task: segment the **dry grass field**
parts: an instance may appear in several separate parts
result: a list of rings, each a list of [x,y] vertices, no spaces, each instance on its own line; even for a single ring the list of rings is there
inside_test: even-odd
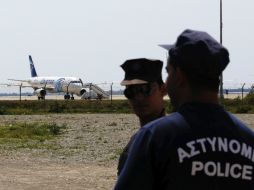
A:
[[[69,189],[76,190],[80,189],[93,190],[112,189],[116,179],[116,167],[119,154],[131,136],[138,128],[138,121],[134,114],[51,114],[49,115],[0,115],[1,124],[11,125],[17,122],[28,122],[26,123],[45,122],[50,123],[54,122],[61,126],[66,126],[57,138],[43,142],[33,142],[36,143],[43,143],[43,146],[24,146],[0,144],[0,189],[9,190],[19,190],[24,189],[29,190],[54,189],[65,190]],[[239,118],[254,130],[254,115],[248,114],[236,115]]]

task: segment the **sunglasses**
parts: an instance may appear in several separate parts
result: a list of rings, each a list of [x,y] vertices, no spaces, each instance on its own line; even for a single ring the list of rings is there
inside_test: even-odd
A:
[[[130,85],[124,90],[124,94],[126,98],[131,99],[136,98],[134,97],[138,95],[141,94],[146,97],[150,96],[152,93],[152,88],[150,83],[146,84],[136,85]]]

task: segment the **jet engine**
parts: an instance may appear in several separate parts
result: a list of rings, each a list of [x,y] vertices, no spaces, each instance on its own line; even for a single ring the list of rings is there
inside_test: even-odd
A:
[[[81,96],[86,92],[85,88],[82,88],[80,91],[80,96]]]
[[[35,94],[39,97],[45,97],[46,93],[46,90],[42,88],[35,90],[34,93]]]

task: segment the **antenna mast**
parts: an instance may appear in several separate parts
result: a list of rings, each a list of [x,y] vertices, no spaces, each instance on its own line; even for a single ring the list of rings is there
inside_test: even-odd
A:
[[[222,0],[220,0],[220,44],[222,44],[222,29],[223,25],[222,20]],[[223,92],[223,75],[221,72],[220,79],[220,98],[221,100],[224,99]]]

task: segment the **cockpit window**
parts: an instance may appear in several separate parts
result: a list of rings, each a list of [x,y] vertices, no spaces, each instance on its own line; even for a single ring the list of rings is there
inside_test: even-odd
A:
[[[71,81],[71,83],[82,83],[79,81]]]

